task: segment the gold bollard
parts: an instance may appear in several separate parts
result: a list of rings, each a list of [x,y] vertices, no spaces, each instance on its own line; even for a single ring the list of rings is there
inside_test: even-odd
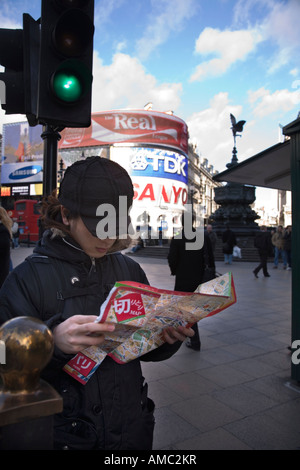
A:
[[[0,329],[0,340],[5,346],[5,364],[0,364],[0,374],[3,384],[0,383],[0,449],[5,450],[17,449],[22,450],[52,449],[53,425],[52,419],[54,414],[62,411],[62,399],[52,387],[40,378],[40,373],[50,360],[53,353],[54,343],[51,331],[41,320],[31,317],[17,317],[3,324]]]

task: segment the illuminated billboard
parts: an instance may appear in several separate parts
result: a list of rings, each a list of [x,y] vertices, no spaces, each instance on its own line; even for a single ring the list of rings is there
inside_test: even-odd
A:
[[[2,157],[1,176],[1,184],[38,183],[43,181],[43,141],[41,137],[42,130],[42,126],[30,127],[27,122],[19,122],[21,123],[5,124],[3,126]]]
[[[117,146],[110,148],[110,158],[118,163],[126,169],[130,175],[133,183],[134,191],[134,197],[131,215],[134,227],[145,225],[151,226],[152,236],[157,236],[158,232],[163,230],[164,236],[173,237],[173,228],[180,226],[180,220],[181,214],[188,199],[188,161],[185,156],[174,151],[148,147],[125,147]]]
[[[188,133],[186,123],[178,117],[160,112],[140,110],[117,110],[91,114],[91,127],[78,129],[66,128],[60,133],[62,137],[58,144],[60,150],[69,148],[111,145],[118,143],[132,143],[152,145],[159,147],[164,147],[173,148],[181,153],[188,154]]]

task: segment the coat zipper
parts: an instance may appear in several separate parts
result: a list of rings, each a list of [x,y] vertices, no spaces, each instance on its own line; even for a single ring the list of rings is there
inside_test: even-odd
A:
[[[94,257],[89,258],[91,259],[91,267],[89,271],[89,276],[93,270],[94,273],[95,272],[97,271],[96,266],[96,262]]]

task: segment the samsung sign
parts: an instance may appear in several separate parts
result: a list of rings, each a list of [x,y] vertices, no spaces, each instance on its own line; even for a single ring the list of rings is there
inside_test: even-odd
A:
[[[42,169],[42,167],[38,165],[30,165],[16,170],[9,174],[9,179],[12,180],[18,180],[31,177],[37,175]]]
[[[26,183],[37,183],[43,181],[43,165],[41,161],[30,164],[27,162],[21,163],[6,163],[2,165],[1,172],[1,184]]]
[[[176,152],[156,149],[154,148],[132,148],[130,151],[130,159],[129,163],[130,173],[132,177],[138,176],[151,177],[165,178],[179,181],[188,184],[188,161],[186,157]]]

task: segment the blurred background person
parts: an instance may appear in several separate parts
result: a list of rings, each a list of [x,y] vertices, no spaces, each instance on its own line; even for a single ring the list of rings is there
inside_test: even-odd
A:
[[[292,254],[291,250],[292,250],[291,244],[292,240],[292,226],[290,225],[289,224],[286,228],[284,236],[284,250],[287,266],[287,270],[291,270],[292,268],[292,257],[291,259]]]
[[[237,243],[236,238],[234,233],[230,228],[228,224],[226,224],[226,229],[223,233],[222,236],[223,248],[224,260],[225,264],[232,264],[233,250],[234,246],[238,244]]]
[[[256,278],[258,278],[258,272],[262,269],[265,277],[270,277],[267,267],[267,261],[268,257],[273,255],[273,247],[271,239],[271,233],[267,229],[266,225],[262,225],[259,232],[257,233],[254,241],[254,245],[258,250],[259,255],[260,259],[260,264],[254,269],[253,273]]]
[[[283,226],[279,225],[276,230],[272,235],[272,243],[274,247],[274,264],[273,268],[276,269],[278,268],[279,258],[281,256],[283,263],[283,268],[286,269],[287,265],[287,264],[284,247],[284,233]]]
[[[213,228],[211,224],[208,224],[207,227],[207,233],[210,239],[211,244],[213,253],[215,254],[215,250],[217,242],[217,236],[215,232],[214,233]]]
[[[209,268],[211,274],[210,279],[215,278],[215,264],[214,257],[209,236],[205,230],[204,235],[204,243],[202,248],[194,250],[189,249],[189,244],[196,240],[194,239],[190,239],[185,236],[183,220],[182,221],[183,228],[180,236],[172,238],[170,245],[168,256],[168,263],[170,268],[171,274],[175,276],[175,283],[174,290],[184,292],[194,292],[200,284],[207,281],[204,277],[206,268]],[[192,327],[195,334],[186,340],[186,346],[199,352],[201,348],[201,342],[197,322]]]
[[[19,234],[20,234],[19,230],[19,226],[16,218],[14,218],[11,230],[12,232],[12,236],[13,248],[18,248],[19,246]]]
[[[6,210],[2,207],[0,207],[0,289],[10,271],[10,251],[12,236],[11,228],[13,223]]]

